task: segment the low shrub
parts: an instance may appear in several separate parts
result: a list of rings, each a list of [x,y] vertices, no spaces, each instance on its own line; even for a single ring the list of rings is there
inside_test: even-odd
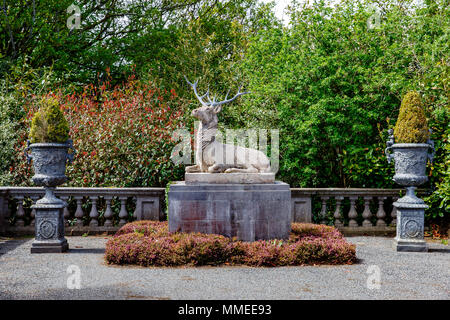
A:
[[[123,226],[107,243],[105,258],[108,263],[121,265],[128,264],[135,264],[143,266],[176,266],[187,265],[191,266],[212,265],[240,265],[272,267],[279,266],[321,264],[353,264],[356,260],[355,246],[347,242],[339,231],[333,227],[311,224],[293,223],[290,238],[286,240],[275,240],[248,242],[237,241],[220,235],[195,233],[168,233],[168,222],[138,221]]]
[[[141,221],[136,221],[132,223],[129,223],[125,225],[118,230],[115,235],[117,236],[125,234],[136,233],[141,234],[145,236],[154,236],[158,237],[163,236],[168,236],[168,230],[167,225],[163,222],[155,221],[139,220]]]

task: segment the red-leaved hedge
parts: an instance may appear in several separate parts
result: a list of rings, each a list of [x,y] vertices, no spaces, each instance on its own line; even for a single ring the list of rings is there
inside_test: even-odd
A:
[[[170,159],[173,148],[178,142],[172,139],[173,131],[184,127],[183,116],[187,103],[178,97],[175,92],[158,88],[154,83],[134,80],[132,76],[125,84],[111,88],[108,82],[96,86],[92,85],[84,87],[83,91],[70,94],[57,91],[45,95],[57,100],[70,126],[70,136],[78,152],[72,165],[67,166],[68,186],[85,187],[103,187],[164,186],[184,173],[184,165],[174,164]],[[29,104],[23,106],[26,114],[16,148],[15,164],[10,169],[15,185],[32,185],[30,178],[33,173],[32,166],[27,163],[23,153],[28,135],[30,121],[37,109],[36,102],[42,97],[33,97]]]
[[[232,265],[264,266],[268,267],[298,265],[325,264],[353,264],[356,260],[355,246],[347,242],[338,230],[331,226],[297,223],[293,223],[290,238],[286,240],[278,240],[247,242],[238,241],[219,235],[195,233],[169,233],[167,222],[137,221],[124,226],[107,242],[105,257],[106,261],[111,264],[135,264],[143,266],[175,266],[188,265],[192,266],[225,264]]]

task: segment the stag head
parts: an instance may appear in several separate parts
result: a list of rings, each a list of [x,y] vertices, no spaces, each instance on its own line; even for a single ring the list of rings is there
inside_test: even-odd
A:
[[[201,104],[202,106],[192,111],[192,116],[200,120],[203,124],[207,124],[211,127],[211,124],[217,124],[217,114],[222,110],[222,106],[227,103],[231,102],[240,96],[251,92],[241,92],[241,86],[238,91],[238,92],[233,98],[227,99],[230,89],[225,98],[225,100],[221,101],[216,101],[215,95],[211,101],[209,94],[209,88],[204,95],[200,96],[197,91],[198,79],[192,84],[185,75],[185,78],[187,82],[193,89],[195,95]],[[205,96],[208,101],[204,101]]]

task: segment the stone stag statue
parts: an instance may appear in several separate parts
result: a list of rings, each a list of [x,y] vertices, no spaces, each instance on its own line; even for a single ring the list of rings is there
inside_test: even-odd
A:
[[[240,92],[240,87],[237,94],[232,98],[227,100],[228,92],[224,101],[216,101],[215,97],[211,100],[209,96],[209,90],[202,96],[198,95],[197,88],[198,80],[192,83],[185,77],[189,85],[193,88],[195,95],[202,106],[192,111],[192,116],[200,120],[200,125],[198,129],[196,138],[197,144],[195,158],[196,165],[186,167],[186,173],[202,172],[213,173],[267,173],[271,171],[269,159],[264,153],[258,150],[227,144],[223,144],[216,140],[216,136],[218,125],[218,118],[217,114],[221,111],[224,104],[231,102],[240,96],[250,92]],[[208,102],[202,100],[206,97]]]

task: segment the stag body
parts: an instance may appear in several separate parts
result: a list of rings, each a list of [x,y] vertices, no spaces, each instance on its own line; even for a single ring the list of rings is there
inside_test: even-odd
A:
[[[196,138],[197,144],[195,157],[196,165],[186,167],[186,172],[190,173],[194,172],[198,172],[221,173],[219,172],[232,173],[243,172],[247,173],[270,172],[270,162],[266,155],[262,152],[254,149],[246,148],[229,144],[223,144],[216,140],[216,136],[218,125],[218,119],[217,115],[222,109],[222,105],[232,101],[241,95],[249,92],[239,92],[231,99],[218,102],[209,98],[209,92],[202,96],[199,96],[196,89],[197,82],[191,83],[186,79],[192,87],[197,98],[201,102],[202,106],[192,111],[192,116],[200,120],[200,125],[198,129]],[[209,102],[203,102],[204,96],[208,98]]]

